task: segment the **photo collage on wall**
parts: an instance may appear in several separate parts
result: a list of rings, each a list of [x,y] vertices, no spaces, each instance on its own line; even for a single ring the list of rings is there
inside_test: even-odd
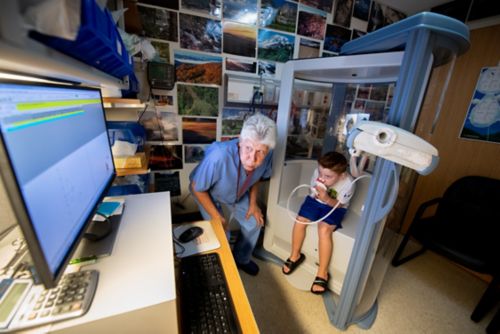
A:
[[[175,0],[171,1],[149,0],[126,0],[123,5],[128,9],[125,15],[125,31],[150,41],[156,52],[153,61],[172,64],[175,70],[176,84],[171,91],[153,89],[149,95],[148,108],[141,114],[140,121],[147,131],[147,141],[151,148],[150,157],[150,167],[152,171],[169,172],[184,168],[182,164],[197,164],[203,156],[206,146],[217,140],[227,140],[237,137],[245,119],[257,110],[276,120],[279,89],[266,91],[263,87],[257,87],[264,95],[264,101],[273,101],[275,107],[244,106],[236,108],[225,106],[223,101],[224,89],[224,74],[229,73],[239,74],[255,78],[268,77],[279,80],[280,70],[284,63],[292,59],[336,56],[344,44],[367,33],[404,18],[404,14],[371,0],[198,0]],[[360,97],[353,106],[378,112],[377,100],[367,100],[363,105]]]

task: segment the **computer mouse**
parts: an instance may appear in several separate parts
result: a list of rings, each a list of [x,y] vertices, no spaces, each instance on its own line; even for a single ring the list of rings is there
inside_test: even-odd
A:
[[[193,226],[182,232],[178,239],[179,239],[180,242],[185,243],[191,241],[199,236],[203,233],[203,229],[202,228],[197,226]]]

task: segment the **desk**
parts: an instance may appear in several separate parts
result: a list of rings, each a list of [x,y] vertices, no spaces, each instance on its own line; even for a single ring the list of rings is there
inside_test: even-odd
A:
[[[82,268],[99,270],[99,279],[95,296],[88,312],[81,317],[33,329],[29,333],[53,332],[58,333],[121,333],[178,333],[177,308],[170,205],[170,196],[168,192],[160,192],[126,196],[124,212],[111,256],[99,259],[97,263]]]
[[[259,333],[259,331],[245,291],[228,242],[224,230],[220,221],[212,219],[211,224],[221,245],[221,247],[215,250],[201,253],[218,253],[221,261],[228,285],[229,291],[233,301],[235,308],[238,322],[243,333],[247,334]]]
[[[89,311],[82,317],[32,329],[26,333],[106,333],[179,333],[178,304],[176,289],[170,205],[171,201],[169,191],[126,196],[125,208],[111,256],[100,259],[97,263],[82,268],[97,269],[99,273],[99,280],[95,296]],[[238,321],[244,334],[258,333],[259,331],[244,289],[223,229],[220,222],[214,221],[212,225],[221,245],[215,252],[219,254],[228,283],[228,287],[234,302]]]

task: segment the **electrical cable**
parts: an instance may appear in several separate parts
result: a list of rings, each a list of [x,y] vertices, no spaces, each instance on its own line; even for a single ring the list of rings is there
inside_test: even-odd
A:
[[[148,97],[145,103],[145,106],[143,110],[139,116],[136,122],[136,123],[140,123],[140,121],[147,109],[152,96],[152,88],[149,89]]]
[[[340,204],[340,201],[337,201],[336,205],[324,216],[316,221],[308,222],[299,221],[296,217],[297,216],[292,216],[292,210],[290,210],[290,201],[293,195],[298,189],[306,187],[310,188],[311,186],[308,184],[301,184],[293,189],[288,198],[287,201],[286,209],[289,216],[294,222],[299,223],[305,225],[311,225],[316,224],[322,221],[332,214],[337,208]],[[361,175],[355,179],[350,183],[343,186],[339,193],[344,193],[344,188],[347,187],[346,191],[350,189],[351,189],[354,184],[354,183],[363,178],[367,177],[371,177],[371,175]]]

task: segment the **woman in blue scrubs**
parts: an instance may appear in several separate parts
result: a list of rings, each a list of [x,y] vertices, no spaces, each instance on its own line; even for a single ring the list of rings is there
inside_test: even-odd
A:
[[[240,234],[233,249],[233,253],[237,266],[250,275],[257,275],[259,269],[256,263],[251,260],[251,255],[258,239],[260,230],[264,223],[264,217],[257,203],[258,187],[260,180],[271,177],[272,152],[276,143],[276,124],[270,118],[258,113],[246,119],[243,125],[239,139],[213,143],[206,149],[204,158],[190,175],[190,190],[194,197],[205,220],[219,219],[227,232],[231,218],[226,219],[223,214],[221,205],[225,205],[240,226]]]

